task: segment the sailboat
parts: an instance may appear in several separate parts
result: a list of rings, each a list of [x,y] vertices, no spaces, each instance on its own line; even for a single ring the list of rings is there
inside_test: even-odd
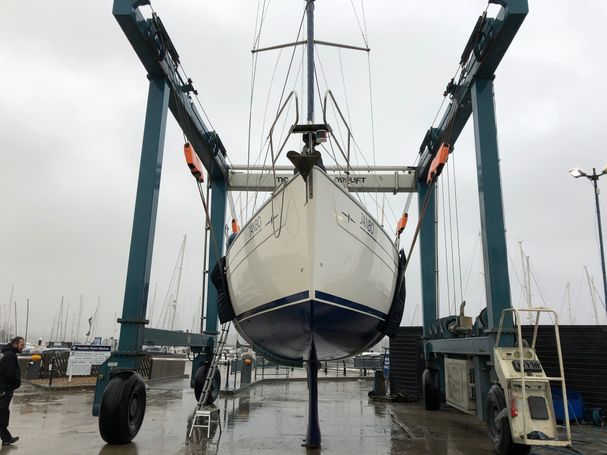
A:
[[[319,362],[346,358],[367,350],[387,334],[393,336],[402,318],[405,297],[404,254],[398,250],[398,240],[386,232],[365,206],[349,193],[347,178],[337,181],[326,172],[318,147],[325,141],[335,141],[332,128],[326,121],[327,103],[336,101],[330,92],[324,97],[323,121],[316,124],[314,116],[314,43],[314,0],[306,0],[307,29],[307,116],[305,124],[296,120],[289,129],[289,135],[301,135],[302,143],[300,151],[290,151],[286,154],[294,168],[294,175],[275,189],[271,196],[254,214],[230,242],[225,257],[219,261],[211,276],[219,295],[219,316],[222,323],[232,320],[239,334],[267,358],[285,365],[307,364],[310,389],[310,408],[306,446],[320,447],[320,434],[318,425],[316,381]],[[292,92],[279,111],[279,115],[296,95]],[[346,158],[350,156],[338,142],[334,143]],[[278,158],[272,149],[273,163]]]
[[[272,195],[252,216],[230,243],[226,255],[220,262],[214,281],[220,293],[220,320],[233,320],[239,333],[266,355],[284,364],[342,359],[366,350],[380,340],[391,326],[399,324],[404,302],[403,255],[398,252],[398,241],[385,230],[364,205],[349,192],[347,186],[337,181],[325,171],[318,145],[333,138],[331,126],[326,121],[314,123],[314,31],[313,22],[314,0],[308,0],[306,6],[308,18],[308,110],[306,123],[294,123],[288,134],[301,135],[303,144],[301,152],[289,151],[286,156],[294,165],[294,176],[276,188]],[[330,93],[325,98],[324,113],[328,101],[334,99]]]
[[[315,164],[305,177],[298,168],[298,176],[279,188],[244,227],[227,251],[225,270],[229,294],[234,311],[236,328],[243,337],[283,363],[313,360],[332,360],[344,358],[366,350],[382,338],[399,276],[399,257],[393,241],[366,209]],[[302,155],[303,160],[315,155]]]

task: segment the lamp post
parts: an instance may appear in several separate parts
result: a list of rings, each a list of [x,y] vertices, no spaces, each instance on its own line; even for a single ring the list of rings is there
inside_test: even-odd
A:
[[[607,280],[605,266],[605,260],[600,212],[599,199],[598,179],[607,173],[607,166],[601,173],[597,174],[596,172],[596,168],[593,168],[591,175],[583,171],[578,168],[574,168],[569,171],[570,175],[576,178],[585,177],[591,181],[594,188],[596,208],[599,237],[603,283],[604,291],[605,304],[607,308]]]

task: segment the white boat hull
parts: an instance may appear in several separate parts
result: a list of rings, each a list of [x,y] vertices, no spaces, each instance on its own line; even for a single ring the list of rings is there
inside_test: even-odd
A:
[[[379,341],[383,335],[382,330],[393,299],[398,273],[398,252],[390,237],[352,196],[315,166],[311,175],[311,185],[307,185],[299,175],[278,189],[271,199],[256,213],[230,245],[226,257],[226,274],[230,298],[234,309],[236,328],[246,340],[278,358],[293,361],[309,360],[312,345],[319,360],[333,360],[350,356],[367,349]]]

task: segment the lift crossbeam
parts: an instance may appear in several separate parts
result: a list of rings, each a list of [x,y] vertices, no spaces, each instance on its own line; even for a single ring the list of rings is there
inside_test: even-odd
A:
[[[398,167],[350,168],[351,172],[347,173],[342,169],[332,166],[327,166],[326,171],[336,183],[340,184],[350,192],[358,192],[399,193],[416,191],[414,167]],[[260,166],[246,171],[246,167],[234,165],[230,170],[229,177],[229,186],[231,191],[274,191],[277,187],[293,178],[293,166],[275,166],[274,169]]]

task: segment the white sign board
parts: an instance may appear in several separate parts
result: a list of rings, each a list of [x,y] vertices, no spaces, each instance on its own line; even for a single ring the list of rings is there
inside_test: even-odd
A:
[[[111,346],[72,345],[68,362],[67,375],[70,376],[86,376],[90,375],[92,365],[101,365],[111,354]]]

